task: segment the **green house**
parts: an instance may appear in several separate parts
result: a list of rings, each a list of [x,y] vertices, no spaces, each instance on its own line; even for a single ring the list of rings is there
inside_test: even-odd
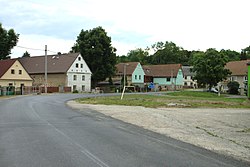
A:
[[[183,89],[184,82],[182,66],[181,64],[165,64],[163,65],[151,65],[143,66],[145,73],[145,82],[148,84],[152,82],[153,83],[160,89],[173,90]]]

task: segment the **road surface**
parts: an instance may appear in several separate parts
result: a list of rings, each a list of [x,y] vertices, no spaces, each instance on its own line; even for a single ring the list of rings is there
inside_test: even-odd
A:
[[[196,147],[143,129],[111,118],[97,112],[88,110],[81,112],[72,109],[66,106],[65,102],[74,98],[87,96],[88,95],[62,94],[51,94],[53,95],[20,96],[16,98],[0,101],[0,166],[3,167],[98,167],[135,167],[139,166],[144,167],[176,167],[180,166],[201,167],[217,167],[250,166],[245,162],[243,162]]]

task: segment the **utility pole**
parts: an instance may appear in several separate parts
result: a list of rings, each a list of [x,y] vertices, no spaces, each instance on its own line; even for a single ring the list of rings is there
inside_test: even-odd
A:
[[[47,93],[47,45],[45,45],[45,85],[44,83],[45,89],[45,93]]]

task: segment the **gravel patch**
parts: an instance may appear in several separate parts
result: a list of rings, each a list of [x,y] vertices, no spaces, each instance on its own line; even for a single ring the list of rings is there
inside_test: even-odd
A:
[[[158,133],[189,143],[223,154],[235,157],[236,158],[250,162],[250,110],[246,109],[226,109],[222,108],[216,109],[205,108],[199,109],[195,108],[148,108],[137,106],[126,106],[106,105],[102,105],[80,104],[74,101],[69,101],[67,104],[72,107],[83,111],[88,108],[102,113],[125,122],[133,124]]]

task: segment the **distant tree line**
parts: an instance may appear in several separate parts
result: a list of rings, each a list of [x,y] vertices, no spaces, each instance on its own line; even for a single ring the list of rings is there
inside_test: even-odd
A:
[[[165,43],[161,42],[154,43],[151,47],[147,47],[146,49],[139,48],[134,50],[130,50],[127,54],[128,55],[117,56],[117,63],[126,62],[141,62],[142,65],[149,64],[155,65],[158,64],[168,64],[179,63],[183,65],[193,65],[194,60],[192,59],[194,58],[196,54],[204,54],[205,52],[197,50],[197,51],[193,50],[193,51],[186,50],[181,47],[176,45],[175,43],[166,41]],[[250,59],[250,46],[245,48],[240,52],[240,53],[236,51],[232,50],[225,50],[223,49],[219,51],[219,53],[224,55],[227,57],[227,61],[234,61]],[[150,54],[150,51],[153,51],[153,54]]]

